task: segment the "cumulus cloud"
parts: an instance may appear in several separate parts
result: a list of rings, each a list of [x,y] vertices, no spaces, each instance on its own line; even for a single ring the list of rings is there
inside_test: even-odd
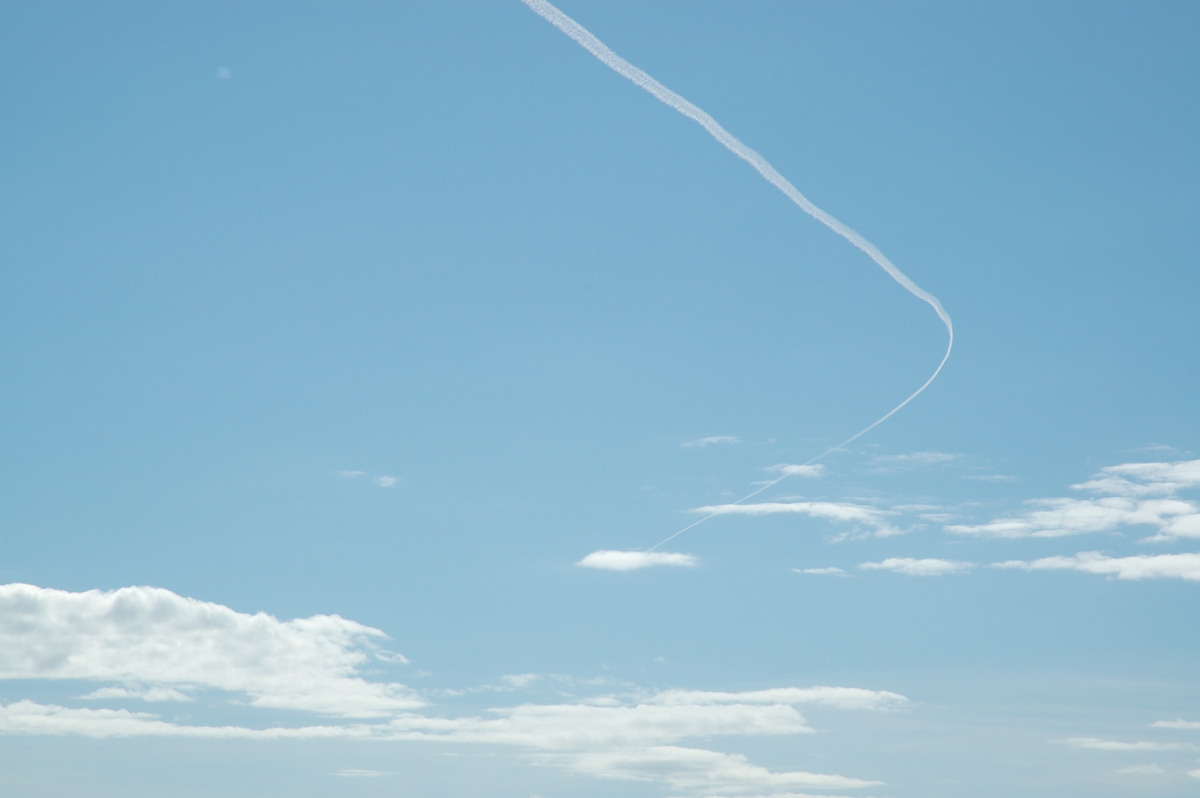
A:
[[[680,445],[684,448],[699,448],[717,445],[734,445],[742,443],[742,439],[736,436],[728,435],[717,435],[686,441]]]
[[[886,523],[888,513],[870,506],[845,502],[809,501],[791,501],[787,502],[766,502],[742,504],[735,503],[694,508],[692,512],[708,515],[736,515],[759,516],[781,514],[799,514],[840,523],[852,523],[869,529],[872,536],[883,537],[900,534],[900,530]]]
[[[658,566],[692,567],[698,564],[697,558],[690,554],[650,551],[599,550],[589,554],[576,563],[577,566],[602,570],[629,571]]]
[[[879,562],[871,562],[861,563],[858,567],[864,570],[884,570],[914,576],[938,576],[964,572],[974,567],[974,563],[934,558],[926,558],[920,559],[903,557],[901,558],[889,558]]]
[[[332,615],[283,622],[266,614],[249,615],[152,587],[70,593],[22,585],[0,586],[0,679],[113,681],[85,697],[90,700],[170,701],[179,699],[303,710],[334,716],[316,724],[291,726],[194,725],[179,718],[121,708],[83,708],[23,699],[0,705],[0,735],[77,735],[95,738],[157,737],[256,740],[320,739],[503,745],[525,749],[537,761],[599,778],[650,782],[696,796],[797,796],[796,790],[857,788],[879,783],[836,774],[768,770],[739,755],[685,746],[698,737],[808,735],[814,731],[800,710],[805,707],[884,712],[905,707],[909,700],[898,693],[842,686],[784,687],[739,692],[674,689],[572,697],[565,702],[494,707],[482,713],[452,717],[424,703],[402,685],[368,682],[360,675],[384,633]],[[545,680],[581,680],[524,673],[501,678],[512,691]],[[392,775],[388,772],[347,769],[332,774],[350,778]]]
[[[1134,580],[1160,578],[1175,578],[1200,582],[1200,553],[1191,553],[1110,557],[1094,551],[1081,553],[1071,556],[1052,556],[1029,561],[1014,560],[996,563],[994,567],[1030,570],[1074,570],[1103,575],[1108,575],[1124,580]]]
[[[352,717],[371,717],[420,706],[425,702],[403,685],[365,681],[358,673],[386,637],[383,632],[330,614],[282,622],[266,613],[247,614],[216,604],[185,598],[162,588],[138,587],[76,593],[21,584],[0,585],[0,679],[69,679],[120,683],[130,694],[142,689],[145,700],[163,700],[170,690],[184,693],[199,686],[244,694],[252,706],[303,710]],[[93,697],[118,698],[112,692]]]
[[[1097,498],[1048,498],[1029,502],[1030,509],[1023,514],[976,525],[961,524],[946,526],[947,530],[958,534],[1003,538],[1055,537],[1102,532],[1115,532],[1125,526],[1147,526],[1156,531],[1144,541],[1155,542],[1200,537],[1200,504],[1174,496],[1178,492],[1200,486],[1200,460],[1175,462],[1124,464],[1103,469],[1091,480],[1072,486],[1076,490],[1100,494]]]

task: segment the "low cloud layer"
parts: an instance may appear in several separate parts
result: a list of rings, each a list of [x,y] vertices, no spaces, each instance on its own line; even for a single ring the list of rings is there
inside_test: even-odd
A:
[[[601,570],[628,571],[661,566],[684,567],[692,567],[698,564],[697,558],[692,555],[683,553],[609,550],[599,550],[589,554],[577,562],[576,566]]]

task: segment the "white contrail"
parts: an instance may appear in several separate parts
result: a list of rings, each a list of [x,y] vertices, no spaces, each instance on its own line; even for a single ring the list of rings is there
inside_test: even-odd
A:
[[[888,419],[923,392],[938,375],[949,358],[953,345],[953,326],[950,318],[936,297],[918,286],[897,267],[876,247],[852,229],[812,203],[791,183],[779,173],[758,153],[748,147],[726,130],[705,111],[669,89],[643,71],[619,56],[581,25],[545,0],[521,0],[531,9],[578,43],[609,68],[648,92],[660,101],[699,124],[727,149],[750,164],[757,172],[805,212],[861,250],[893,279],[909,292],[929,305],[946,327],[948,338],[946,351],[936,368],[926,381],[910,395],[884,415],[845,440],[808,460],[805,465],[811,464],[854,441]],[[732,503],[741,503],[777,484],[791,474],[786,472]],[[679,530],[646,551],[652,551],[682,533],[712,518],[714,514],[703,517]]]

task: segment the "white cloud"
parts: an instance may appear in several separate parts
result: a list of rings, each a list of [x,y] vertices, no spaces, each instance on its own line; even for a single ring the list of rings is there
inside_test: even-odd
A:
[[[1157,721],[1151,724],[1151,727],[1160,728],[1167,728],[1183,730],[1200,730],[1200,721],[1188,721],[1179,719],[1168,721]]]
[[[370,476],[368,472],[356,470],[340,470],[335,473],[344,478],[357,478]]]
[[[869,464],[875,471],[886,472],[904,471],[930,467],[959,459],[962,455],[933,451],[924,451],[906,454],[888,455],[879,455],[870,459]]]
[[[736,436],[728,435],[719,435],[717,436],[710,436],[683,442],[681,445],[684,448],[693,448],[706,447],[716,445],[733,445],[743,443],[742,439]]]
[[[1157,578],[1176,578],[1200,582],[1200,553],[1165,554],[1159,555],[1139,555],[1123,557],[1108,557],[1097,551],[1080,553],[1072,556],[1052,556],[1029,561],[1014,560],[997,563],[993,567],[1032,570],[1076,570],[1095,574],[1110,575],[1123,580],[1133,580]]]
[[[871,528],[873,536],[883,537],[900,534],[900,530],[889,525],[885,520],[888,514],[876,508],[860,504],[818,501],[794,501],[790,502],[768,502],[741,504],[735,503],[694,508],[692,512],[710,515],[740,515],[757,516],[779,514],[799,514],[840,523],[854,523]]]
[[[916,559],[912,558],[889,558],[879,562],[873,562],[861,563],[858,567],[864,570],[884,570],[914,576],[939,576],[967,571],[974,567],[974,563],[933,558]]]
[[[0,679],[70,679],[143,685],[148,689],[214,688],[245,694],[252,706],[295,709],[353,717],[378,716],[423,705],[423,701],[403,685],[365,681],[357,674],[386,636],[380,631],[333,615],[282,621],[264,613],[248,615],[221,605],[184,598],[162,588],[129,587],[107,592],[97,590],[75,593],[20,584],[0,585]]]
[[[667,552],[647,551],[598,550],[589,554],[576,563],[577,566],[603,570],[627,571],[659,566],[692,567],[698,564],[697,558],[689,554]]]
[[[752,764],[744,756],[669,745],[539,757],[540,761],[561,765],[573,772],[615,780],[660,782],[675,790],[693,791],[705,790],[724,795],[766,790],[817,789],[853,789],[879,785],[879,782],[834,775],[803,772],[777,772]]]
[[[829,567],[799,568],[791,569],[797,573],[816,575],[825,575],[848,576],[847,572],[842,568],[834,566]]]
[[[1083,749],[1120,752],[1200,750],[1200,746],[1184,743],[1161,742],[1151,741],[1125,742],[1108,740],[1097,738],[1069,738],[1058,741],[1072,747]]]
[[[773,466],[769,469],[779,473],[783,476],[798,476],[808,478],[815,478],[820,477],[824,474],[825,468],[823,464],[788,464],[784,463]]]
[[[397,477],[384,475],[375,477],[373,481],[378,485],[382,487],[394,487],[401,479]]]
[[[1105,494],[1095,499],[1053,498],[1030,501],[1031,509],[1019,516],[1002,518],[988,523],[974,525],[960,524],[945,527],[951,532],[984,537],[1014,538],[1053,537],[1102,532],[1114,532],[1125,526],[1150,526],[1157,532],[1144,540],[1156,542],[1186,538],[1200,538],[1200,504],[1173,496],[1179,491],[1200,486],[1200,460],[1182,462],[1125,464],[1106,468],[1089,481],[1072,486],[1076,490]]]
[[[350,479],[367,478],[369,482],[380,487],[388,488],[393,487],[402,481],[401,477],[389,475],[376,475],[369,472],[358,470],[340,470],[335,472],[341,477]]]
[[[84,699],[96,700],[111,699],[140,699],[147,702],[189,702],[193,701],[192,697],[175,689],[166,687],[140,687],[136,688],[118,687],[104,687],[80,697]]]
[[[1128,766],[1120,768],[1115,771],[1117,774],[1128,775],[1157,775],[1164,774],[1166,771],[1159,765],[1152,763],[1153,764]]]
[[[1192,778],[1200,780],[1200,769],[1196,769],[1187,772],[1187,775]]]
[[[879,783],[835,774],[767,770],[738,755],[679,745],[694,738],[806,735],[814,731],[797,707],[811,706],[842,710],[888,711],[904,707],[908,700],[898,693],[840,686],[786,687],[737,692],[672,689],[572,697],[567,703],[506,705],[465,717],[440,714],[400,685],[367,682],[358,675],[382,632],[332,615],[283,622],[265,614],[249,615],[152,587],[73,593],[21,585],[0,587],[0,678],[19,679],[113,681],[121,684],[98,688],[88,698],[156,700],[187,698],[187,690],[209,702],[308,710],[342,717],[316,725],[259,728],[237,725],[194,725],[162,715],[125,709],[80,708],[22,700],[0,705],[0,735],[77,735],[95,738],[159,737],[258,740],[325,739],[506,745],[533,751],[535,760],[599,778],[652,782],[691,794],[796,796],[801,789],[850,789]],[[500,679],[508,690],[521,689],[541,680],[583,685],[585,679],[512,673]],[[383,771],[344,769],[331,774],[350,778],[392,775]]]

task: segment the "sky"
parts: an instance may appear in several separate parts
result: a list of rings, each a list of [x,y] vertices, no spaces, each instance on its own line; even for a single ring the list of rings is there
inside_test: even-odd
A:
[[[818,207],[879,251],[953,319],[953,351],[928,387],[884,422],[847,442],[927,383],[947,350],[947,328],[932,307],[690,119],[607,65],[524,2],[9,2],[0,4],[2,467],[0,554],[0,793],[45,796],[470,796],[474,798],[670,798],[1188,796],[1200,793],[1200,262],[1200,8],[1190,2],[766,2],[563,0],[558,7],[620,57],[708,115]]]

